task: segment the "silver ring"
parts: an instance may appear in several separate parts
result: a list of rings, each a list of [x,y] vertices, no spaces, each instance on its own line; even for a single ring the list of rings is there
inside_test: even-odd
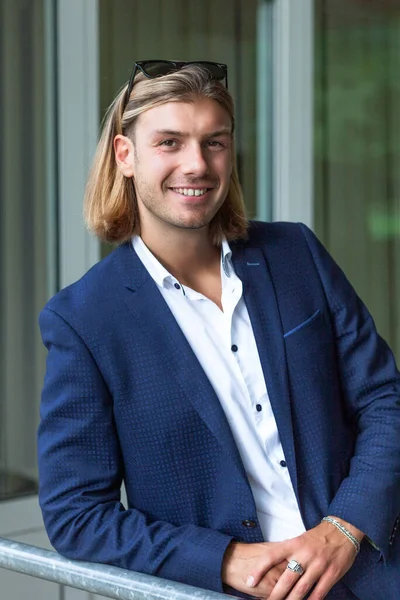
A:
[[[300,563],[293,559],[291,560],[290,560],[287,566],[288,569],[295,573],[300,574],[298,575],[303,575],[304,571],[304,570]]]

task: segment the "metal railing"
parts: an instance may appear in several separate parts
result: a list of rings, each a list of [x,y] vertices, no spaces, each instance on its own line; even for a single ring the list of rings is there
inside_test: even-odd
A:
[[[227,595],[205,590],[187,585],[102,564],[69,560],[52,551],[2,538],[0,538],[0,567],[85,591],[117,600],[187,600],[195,598],[199,600],[227,600]]]

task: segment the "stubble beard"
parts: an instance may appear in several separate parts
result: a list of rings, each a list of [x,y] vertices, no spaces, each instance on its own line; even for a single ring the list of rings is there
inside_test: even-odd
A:
[[[135,189],[138,205],[142,204],[146,211],[158,220],[177,228],[182,229],[190,229],[195,230],[207,227],[211,222],[222,206],[223,202],[219,203],[215,211],[203,213],[204,207],[200,206],[196,210],[196,205],[188,206],[186,216],[174,213],[173,206],[169,211],[169,203],[165,200],[163,201],[167,194],[175,194],[167,185],[158,190],[149,182],[138,178],[135,183]]]

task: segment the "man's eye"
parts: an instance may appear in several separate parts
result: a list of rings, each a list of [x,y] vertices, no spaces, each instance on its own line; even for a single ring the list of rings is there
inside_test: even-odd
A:
[[[216,140],[211,140],[207,142],[208,146],[212,148],[222,148],[225,146],[222,143]]]
[[[168,139],[169,140],[165,140],[161,142],[160,141],[160,146],[173,147],[177,144],[176,140]]]

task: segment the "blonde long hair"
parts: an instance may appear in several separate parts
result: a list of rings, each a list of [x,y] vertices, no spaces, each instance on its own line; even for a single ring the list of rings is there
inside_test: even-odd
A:
[[[128,103],[124,108],[127,86],[123,87],[107,111],[104,121],[101,135],[87,183],[84,204],[84,215],[88,228],[101,240],[113,243],[122,243],[130,239],[134,233],[140,233],[140,224],[138,207],[133,180],[122,175],[116,163],[113,145],[114,137],[119,134],[126,135],[133,138],[135,121],[141,113],[168,102],[193,102],[197,98],[209,98],[217,101],[226,109],[232,120],[232,135],[234,130],[234,106],[232,97],[221,83],[211,79],[207,70],[197,65],[189,65],[180,70],[161,77],[149,79],[139,72]],[[238,176],[234,149],[233,152],[234,161],[228,193],[225,201],[210,223],[209,227],[210,237],[214,244],[219,245],[224,237],[229,241],[246,238],[248,223],[246,218],[242,192]]]

